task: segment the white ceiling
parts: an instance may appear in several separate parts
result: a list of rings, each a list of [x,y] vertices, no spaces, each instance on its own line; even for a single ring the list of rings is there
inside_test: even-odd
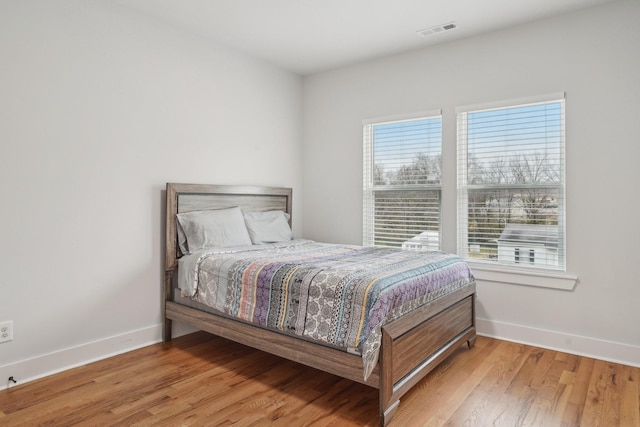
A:
[[[546,17],[615,0],[111,0],[117,3],[137,10],[145,14],[273,63],[297,73],[305,75],[357,62],[495,30]],[[453,21],[458,25],[455,29],[426,37],[419,36],[416,31]]]

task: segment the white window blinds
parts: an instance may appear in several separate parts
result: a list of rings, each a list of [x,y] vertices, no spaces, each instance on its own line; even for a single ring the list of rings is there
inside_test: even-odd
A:
[[[363,206],[363,244],[368,245],[402,247],[406,249],[419,250],[436,250],[440,248],[440,187],[441,165],[441,120],[440,111],[409,118],[377,120],[364,123],[363,130],[364,159],[363,188],[364,201]]]
[[[535,267],[558,270],[565,270],[565,220],[564,95],[534,102],[487,108],[458,109],[458,227],[459,252],[462,257],[474,261],[522,267]]]

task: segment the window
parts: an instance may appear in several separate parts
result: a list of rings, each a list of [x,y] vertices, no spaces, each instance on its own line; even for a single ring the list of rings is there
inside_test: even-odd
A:
[[[458,224],[459,254],[467,260],[492,264],[529,266],[555,270],[565,270],[565,237],[564,126],[564,96],[557,96],[522,104],[482,108],[458,109]],[[528,263],[521,262],[528,252]]]
[[[409,117],[375,120],[363,123],[364,160],[363,175],[363,245],[368,245],[400,247],[411,250],[436,250],[440,249],[441,139],[441,116],[439,112]]]

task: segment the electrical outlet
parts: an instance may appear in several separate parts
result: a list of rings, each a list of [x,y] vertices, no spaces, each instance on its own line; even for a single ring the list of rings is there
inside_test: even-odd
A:
[[[13,340],[13,321],[2,321],[4,322],[0,322],[0,343],[9,341]]]

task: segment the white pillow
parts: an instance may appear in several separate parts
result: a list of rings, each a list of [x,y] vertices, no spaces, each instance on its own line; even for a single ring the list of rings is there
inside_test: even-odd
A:
[[[180,244],[180,247],[184,254],[193,253],[199,250],[216,247],[223,247],[247,245],[251,245],[252,243],[243,218],[242,212],[239,207],[234,207],[225,209],[196,211],[177,214],[178,228],[178,234],[181,228],[186,240],[184,250]]]
[[[180,255],[184,255],[189,253],[187,245],[187,241],[185,233],[179,221],[176,221],[176,227],[178,239],[178,244],[180,251]]]
[[[288,222],[290,217],[288,213],[281,211],[247,212],[243,212],[244,218],[246,226],[253,244],[258,244],[279,242],[291,240],[293,238],[291,229]]]

